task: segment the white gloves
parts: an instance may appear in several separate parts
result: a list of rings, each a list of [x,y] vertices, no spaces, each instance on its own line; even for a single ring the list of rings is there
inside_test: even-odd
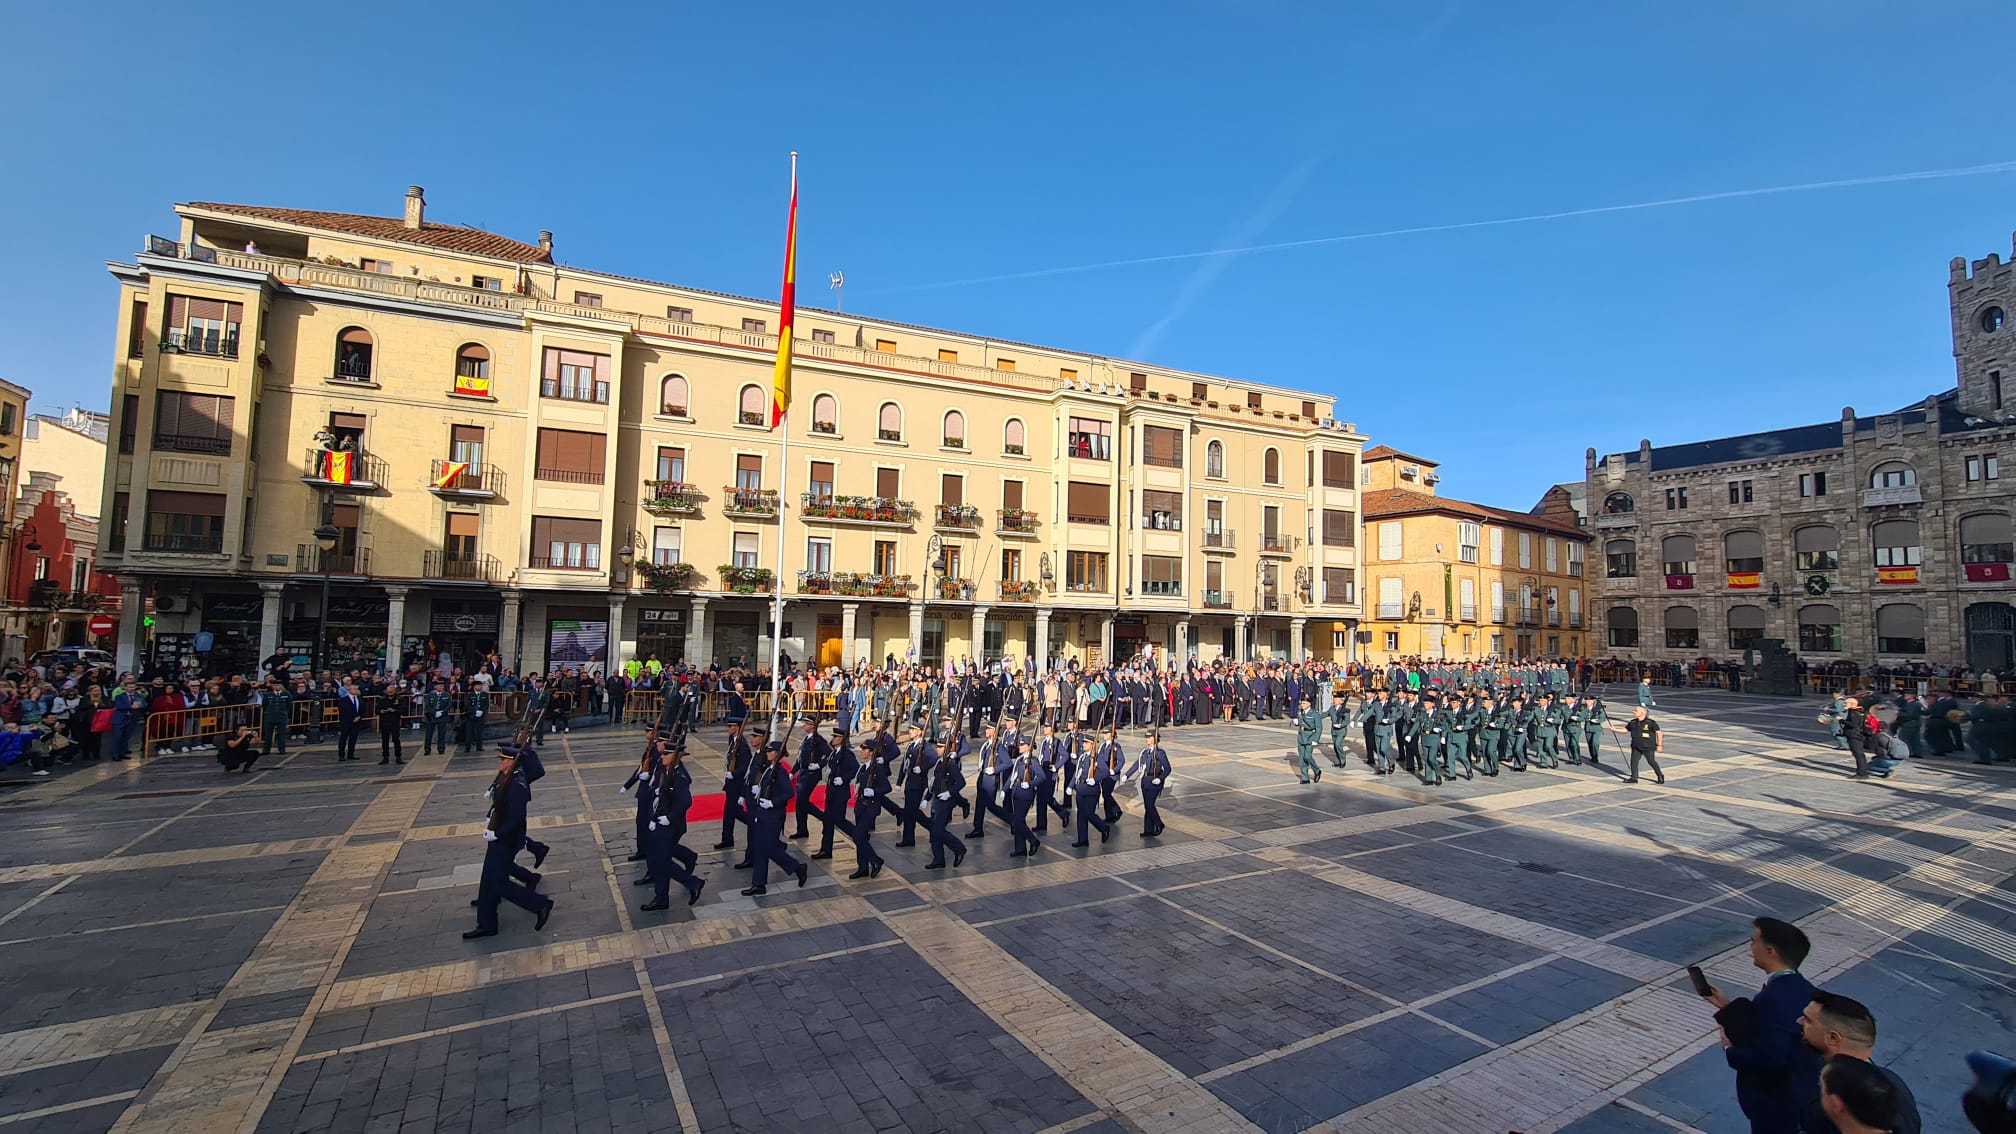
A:
[[[937,798],[941,801],[949,801],[951,797],[951,792],[940,792]]]
[[[761,808],[767,810],[774,809],[774,802],[768,799],[761,799],[757,801]]]
[[[486,828],[483,833],[483,838],[485,842],[493,842],[497,841],[497,835],[495,831]]]
[[[1156,786],[1162,786],[1164,782],[1160,777],[1151,781],[1152,784]]]
[[[876,793],[873,788],[863,788],[860,794],[865,798],[872,798]]]
[[[479,719],[484,716],[484,711],[475,711],[473,714],[474,717]]]
[[[627,797],[629,790],[628,786],[619,786],[618,792],[620,796],[625,796]]]
[[[445,714],[445,710],[438,710],[433,714],[437,718],[443,717]]]
[[[829,776],[829,784],[838,785],[843,782],[841,776],[836,772]]]

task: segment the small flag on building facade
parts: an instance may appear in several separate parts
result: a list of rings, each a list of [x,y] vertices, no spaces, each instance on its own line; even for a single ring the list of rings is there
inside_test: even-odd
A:
[[[443,463],[441,475],[432,482],[435,489],[447,488],[469,469],[469,462],[457,462],[451,461]]]

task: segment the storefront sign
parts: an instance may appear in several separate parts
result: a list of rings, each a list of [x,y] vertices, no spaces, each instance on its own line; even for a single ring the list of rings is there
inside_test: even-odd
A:
[[[683,623],[684,612],[680,610],[668,609],[660,610],[646,609],[639,612],[640,624],[659,624],[663,623],[678,624]]]
[[[500,626],[500,617],[497,611],[450,611],[436,610],[431,614],[429,630],[434,634],[497,634]]]
[[[356,597],[337,597],[331,599],[326,620],[333,624],[338,623],[361,624],[369,623],[384,624],[389,618],[389,602],[386,598]]]
[[[262,618],[263,602],[261,595],[210,595],[203,600],[203,613],[205,622],[222,621],[260,622]]]

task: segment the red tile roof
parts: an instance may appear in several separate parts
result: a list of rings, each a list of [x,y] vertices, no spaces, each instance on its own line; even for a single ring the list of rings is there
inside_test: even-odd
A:
[[[551,254],[539,247],[478,229],[425,221],[417,231],[405,228],[403,217],[384,217],[273,207],[190,201],[188,207],[386,240],[427,246],[450,251],[529,263],[553,263]]]
[[[1419,514],[1440,513],[1476,521],[1493,522],[1537,531],[1548,532],[1587,540],[1591,538],[1587,532],[1574,525],[1527,513],[1495,508],[1455,499],[1402,489],[1365,490],[1361,495],[1361,507],[1366,520]]]
[[[1381,444],[1363,452],[1360,460],[1366,461],[1393,458],[1403,459],[1426,465],[1439,467],[1439,462],[1409,454]]]

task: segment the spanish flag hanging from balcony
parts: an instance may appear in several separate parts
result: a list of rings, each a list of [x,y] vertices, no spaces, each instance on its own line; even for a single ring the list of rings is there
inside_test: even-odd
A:
[[[491,381],[487,376],[467,375],[458,373],[454,380],[453,393],[485,397],[491,396]]]
[[[353,467],[355,454],[350,452],[324,451],[322,455],[324,467],[324,481],[336,484],[350,484],[353,479]]]
[[[791,376],[794,314],[795,308],[795,268],[796,254],[795,241],[797,197],[796,174],[797,153],[792,152],[791,190],[780,304],[780,326],[775,367],[770,427],[776,429],[788,410],[791,400]]]
[[[1726,586],[1731,589],[1758,589],[1761,585],[1761,572],[1728,572],[1726,580]]]
[[[1919,568],[1915,566],[1903,566],[1901,567],[1888,567],[1878,568],[1878,584],[1892,585],[1897,584],[1916,584],[1919,580]]]
[[[441,473],[433,482],[433,487],[437,489],[446,488],[470,468],[469,462],[459,462],[449,461],[443,463],[441,467]]]

